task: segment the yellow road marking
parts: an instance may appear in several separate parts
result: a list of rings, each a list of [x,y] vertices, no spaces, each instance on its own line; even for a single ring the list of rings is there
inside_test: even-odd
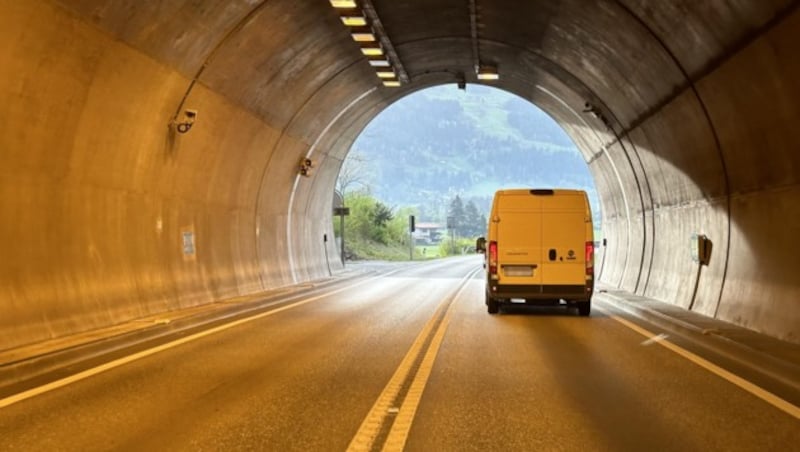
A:
[[[370,451],[388,415],[392,414],[396,416],[382,451],[402,450],[434,362],[450,320],[451,314],[458,298],[467,286],[464,282],[472,278],[477,270],[467,275],[462,281],[462,285],[453,297],[437,328],[401,406],[397,407],[391,406],[399,394],[411,371],[413,365],[419,356],[426,341],[437,322],[439,310],[432,316],[423,328],[362,423],[347,449],[350,452]]]
[[[603,308],[596,307],[613,319],[634,331],[646,337],[651,341],[668,349],[724,379],[730,382],[792,416],[800,420],[800,407],[793,404],[743,378],[738,376],[695,354],[675,344],[664,338],[656,339],[660,336],[625,319],[615,315]]]
[[[386,274],[355,283],[342,288],[303,300],[266,312],[238,320],[222,325],[133,354],[109,362],[101,365],[26,391],[4,398],[0,400],[0,408],[4,408],[10,405],[62,387],[129,363],[204,337],[209,336],[234,327],[304,305],[367,283],[386,276]]]
[[[456,301],[467,285],[464,285],[455,296],[456,298],[449,306],[429,347],[393,424],[382,451],[402,451],[404,446],[423,393],[449,324]]]

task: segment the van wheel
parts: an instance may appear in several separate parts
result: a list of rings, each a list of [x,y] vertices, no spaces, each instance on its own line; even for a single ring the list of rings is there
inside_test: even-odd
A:
[[[585,302],[578,302],[577,304],[580,317],[581,316],[588,316],[590,315],[591,305],[589,301]]]
[[[499,312],[499,302],[495,299],[487,295],[486,300],[487,308],[489,314],[495,314]]]

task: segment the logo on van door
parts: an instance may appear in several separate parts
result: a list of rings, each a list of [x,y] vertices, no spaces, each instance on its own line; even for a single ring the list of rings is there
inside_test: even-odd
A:
[[[569,250],[567,256],[567,260],[575,260],[576,258],[576,254],[574,250]]]

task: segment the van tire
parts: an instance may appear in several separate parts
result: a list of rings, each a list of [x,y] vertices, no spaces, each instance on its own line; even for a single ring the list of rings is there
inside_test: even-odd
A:
[[[487,310],[489,314],[497,314],[499,311],[499,302],[495,299],[487,295],[486,299],[487,309]]]
[[[581,316],[589,316],[590,314],[591,308],[591,304],[588,300],[587,302],[578,302],[577,305],[580,317]]]

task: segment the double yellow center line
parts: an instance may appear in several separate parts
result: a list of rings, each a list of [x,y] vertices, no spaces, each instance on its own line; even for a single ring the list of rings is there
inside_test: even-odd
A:
[[[351,442],[347,450],[354,452],[377,450],[379,448],[384,451],[399,451],[403,449],[421,398],[451,318],[455,302],[467,287],[469,282],[481,268],[477,268],[463,278],[454,294],[444,300],[435,313],[422,329],[390,380],[367,415]]]

